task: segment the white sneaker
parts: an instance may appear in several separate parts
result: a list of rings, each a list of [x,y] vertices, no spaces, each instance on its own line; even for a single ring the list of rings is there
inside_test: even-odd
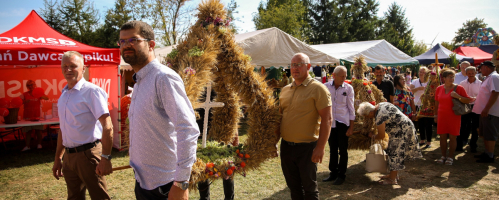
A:
[[[31,149],[27,146],[23,148],[22,151],[22,152],[30,150]]]
[[[42,149],[42,145],[40,144],[38,144],[37,147],[37,149]]]

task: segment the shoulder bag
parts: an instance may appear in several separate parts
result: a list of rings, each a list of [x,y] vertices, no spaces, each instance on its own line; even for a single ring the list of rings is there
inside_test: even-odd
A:
[[[462,103],[459,99],[453,98],[452,97],[453,106],[453,110],[456,115],[464,115],[470,113],[472,109],[470,104],[466,104]],[[453,91],[455,91],[457,90],[457,86],[456,84]]]

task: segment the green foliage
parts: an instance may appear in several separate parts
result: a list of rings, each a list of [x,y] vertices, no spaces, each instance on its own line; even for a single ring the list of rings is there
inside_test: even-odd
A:
[[[61,13],[59,12],[58,7],[57,0],[54,1],[50,0],[44,0],[44,8],[41,9],[41,15],[44,19],[48,25],[49,25],[57,31],[62,32],[63,30],[61,17]]]
[[[460,27],[456,33],[456,36],[454,37],[453,42],[456,44],[460,44],[466,40],[466,39],[470,38],[476,33],[478,28],[483,28],[487,27],[487,23],[484,22],[484,19],[480,19],[476,18],[475,19],[466,21],[461,28]]]
[[[235,0],[231,0],[226,7],[227,11],[227,18],[231,20],[232,22],[237,21],[239,21],[239,19],[234,17],[234,14],[238,14],[239,12],[235,10],[239,7],[239,6]],[[230,23],[230,25],[229,26],[233,33],[236,34],[238,33],[238,30],[234,23]]]
[[[455,43],[443,42],[442,41],[441,45],[448,49],[452,51],[456,48],[456,44]]]
[[[378,39],[384,39],[396,47],[400,50],[412,57],[420,55],[413,51],[415,46],[411,27],[409,21],[405,16],[405,10],[395,2],[390,5],[390,6],[387,12],[385,12],[383,17],[380,22],[380,27],[378,35]]]
[[[255,24],[257,30],[269,28],[276,27],[285,32],[303,41],[308,40],[303,33],[304,28],[308,27],[308,25],[304,19],[304,17],[306,10],[305,6],[300,1],[296,0],[270,0],[265,4],[261,2],[258,9],[258,13],[253,16],[253,20]]]
[[[420,55],[424,53],[429,50],[428,46],[424,43],[425,42],[421,40],[419,41],[415,41],[414,45],[412,50],[414,55]]]
[[[61,27],[63,27],[61,33],[69,37],[85,44],[94,45],[97,37],[95,31],[98,27],[99,17],[99,12],[94,7],[94,3],[87,0],[62,0],[58,8],[61,17],[62,23]]]
[[[379,19],[378,21],[377,13],[379,5],[375,0],[337,0],[329,1],[325,0],[315,1],[305,0],[304,3],[307,7],[307,20],[310,25],[310,29],[306,31],[306,32],[311,44],[319,44],[345,42],[372,40],[376,38],[376,32],[375,32]]]
[[[127,0],[116,0],[114,8],[107,10],[107,14],[106,14],[104,23],[97,31],[98,38],[99,38],[95,44],[96,46],[110,48],[118,48],[117,42],[119,39],[119,34],[121,26],[132,19],[131,14],[131,9],[127,5]]]
[[[173,50],[167,55],[168,58],[173,59],[177,56],[178,52],[179,51],[175,49],[171,49]]]
[[[456,53],[453,53],[449,55],[449,60],[451,68],[452,67],[457,67],[459,63],[459,61],[456,57]]]
[[[215,141],[207,141],[206,146],[206,148],[202,148],[202,143],[201,145],[202,140],[199,140],[197,146],[197,150],[196,157],[204,161],[205,163],[212,162],[216,164],[214,165],[218,165],[222,164],[216,162],[223,161],[234,161],[234,160],[237,156],[236,150],[239,149],[240,151],[244,151],[244,146],[241,144],[238,146],[223,145]]]
[[[189,57],[198,56],[200,56],[204,54],[204,51],[200,50],[197,46],[195,46],[191,49],[189,49],[188,53]]]

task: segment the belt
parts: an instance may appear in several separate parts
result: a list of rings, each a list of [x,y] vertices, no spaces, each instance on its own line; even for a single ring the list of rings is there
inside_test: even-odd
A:
[[[312,145],[318,142],[316,141],[308,143],[297,143],[285,141],[286,140],[282,139],[282,142],[287,144],[291,146],[301,146],[308,145]]]
[[[73,153],[82,152],[92,148],[96,146],[100,143],[100,140],[97,140],[97,141],[90,143],[84,144],[80,146],[72,148],[65,148],[68,153]]]

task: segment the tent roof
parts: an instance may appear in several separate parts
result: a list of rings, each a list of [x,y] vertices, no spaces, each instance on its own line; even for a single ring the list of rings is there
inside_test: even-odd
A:
[[[498,48],[499,50],[499,46],[497,45],[480,45],[478,48],[485,52],[490,53],[488,54],[493,54],[495,50],[496,51]]]
[[[429,65],[427,64],[435,63],[435,53],[437,53],[438,57],[438,62],[440,63],[449,64],[449,57],[453,52],[442,46],[441,44],[437,43],[433,48],[422,54],[413,58],[417,59],[421,64]],[[463,55],[456,54],[456,58],[461,62],[466,61],[473,63],[473,58],[469,57],[461,56]]]
[[[312,47],[318,50],[326,53],[332,56],[349,62],[353,62],[355,57],[362,55],[366,57],[366,61],[369,66],[375,66],[381,64],[386,66],[407,65],[412,64],[416,64],[419,62],[398,49],[385,40],[374,40],[370,41],[350,42],[343,43],[339,43],[316,45],[312,45]]]
[[[0,64],[5,65],[60,65],[62,54],[67,51],[78,51],[85,57],[85,64],[111,64],[115,65],[119,64],[119,49],[101,48],[87,45],[74,40],[58,32],[51,27],[33,10],[30,14],[19,24],[10,30],[0,34],[0,50],[3,52],[9,51],[12,56],[8,59],[4,59],[0,60]]]
[[[491,60],[492,58],[492,54],[487,53],[481,50],[477,47],[459,46],[461,47],[459,47],[452,52],[454,52],[460,55],[462,55],[468,57],[472,57],[474,60],[474,65],[477,65],[487,60]]]
[[[242,47],[245,54],[251,56],[252,60],[252,64],[259,66],[263,66],[267,67],[274,66],[278,67],[282,66],[284,67],[288,66],[293,55],[299,52],[307,54],[310,58],[312,64],[325,64],[338,63],[339,60],[327,54],[317,50],[293,37],[277,28],[276,27],[235,35],[235,42]],[[172,50],[171,46],[155,49],[155,53],[157,58],[165,57]],[[127,65],[123,61],[121,65]]]

